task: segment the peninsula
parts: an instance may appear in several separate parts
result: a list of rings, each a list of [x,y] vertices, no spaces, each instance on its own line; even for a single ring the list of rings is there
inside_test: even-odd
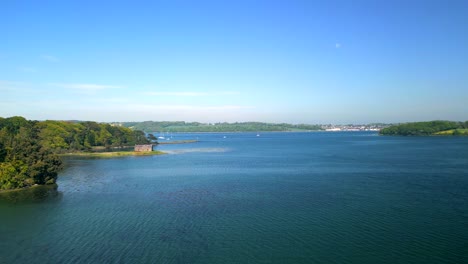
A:
[[[411,136],[468,136],[468,121],[464,122],[445,121],[435,120],[437,121],[419,122],[415,122],[396,125],[391,126],[380,130],[379,135],[388,135]]]
[[[151,143],[143,131],[93,122],[39,121],[31,121],[21,117],[17,116],[8,118],[0,118],[0,190],[20,189],[36,185],[55,184],[58,172],[62,169],[61,155],[75,155],[91,157],[110,157],[146,155],[157,155],[163,153],[156,151],[146,152],[124,151],[115,151],[131,146]],[[104,150],[98,153],[97,149]]]

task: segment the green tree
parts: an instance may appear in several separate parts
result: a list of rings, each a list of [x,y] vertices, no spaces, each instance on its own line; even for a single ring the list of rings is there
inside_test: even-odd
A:
[[[28,167],[21,161],[15,161],[11,162],[0,162],[0,190],[6,190],[10,189],[21,188],[28,185],[30,185],[34,182],[27,176]]]
[[[150,132],[147,136],[148,140],[151,140],[149,141],[157,143],[157,137],[156,137],[151,133]]]

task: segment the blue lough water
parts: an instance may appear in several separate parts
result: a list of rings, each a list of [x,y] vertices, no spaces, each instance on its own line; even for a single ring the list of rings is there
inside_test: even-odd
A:
[[[19,194],[0,195],[0,263],[466,263],[468,255],[468,137],[383,137],[368,132],[318,133],[264,133],[257,137],[256,133],[174,134],[173,139],[199,139],[200,143],[157,146],[170,154],[161,156],[128,157],[113,159],[72,159],[67,161],[67,167],[59,176],[58,189],[38,188]]]

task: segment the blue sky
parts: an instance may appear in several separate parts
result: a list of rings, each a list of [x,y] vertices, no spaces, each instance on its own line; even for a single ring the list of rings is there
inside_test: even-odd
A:
[[[0,116],[22,115],[29,119],[72,119],[102,121],[176,120],[211,122],[257,121],[299,123],[344,123],[399,122],[441,119],[468,121],[468,1],[291,1],[43,1],[20,1],[6,0],[0,2]]]

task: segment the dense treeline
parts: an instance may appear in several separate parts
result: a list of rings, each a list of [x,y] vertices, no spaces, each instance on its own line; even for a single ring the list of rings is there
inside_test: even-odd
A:
[[[20,188],[37,184],[51,184],[55,183],[58,171],[61,169],[62,163],[56,154],[50,149],[40,144],[40,130],[37,121],[28,121],[21,117],[13,117],[5,119],[0,118],[0,190]]]
[[[386,135],[392,135],[415,136],[442,135],[468,135],[468,121],[464,122],[442,121],[431,121],[427,122],[418,122],[401,124],[388,127],[381,130],[379,134]]]
[[[38,123],[40,130],[40,136],[41,144],[50,148],[59,153],[75,151],[87,151],[92,149],[92,147],[101,146],[106,148],[130,146],[137,144],[142,144],[149,143],[143,131],[133,130],[124,127],[112,126],[108,124],[101,124],[94,122],[83,122],[75,123],[60,121],[44,121]]]
[[[29,121],[22,117],[12,117],[10,118],[0,118],[0,190],[21,188],[37,184],[53,184],[57,178],[57,174],[62,167],[62,162],[57,155],[59,153],[91,150],[94,146],[101,146],[107,148],[146,143],[149,142],[142,131],[134,131],[128,128],[120,127],[114,127],[108,124],[99,124],[95,122],[85,122],[77,123],[58,121]]]
[[[306,124],[295,125],[282,123],[280,124],[256,122],[228,123],[220,123],[208,124],[195,122],[173,121],[175,122],[163,121],[159,122],[151,121],[147,121],[143,122],[128,122],[122,123],[123,126],[132,128],[133,129],[142,130],[148,132],[254,132],[277,131],[296,131],[319,130],[323,129],[318,125],[304,125]]]

